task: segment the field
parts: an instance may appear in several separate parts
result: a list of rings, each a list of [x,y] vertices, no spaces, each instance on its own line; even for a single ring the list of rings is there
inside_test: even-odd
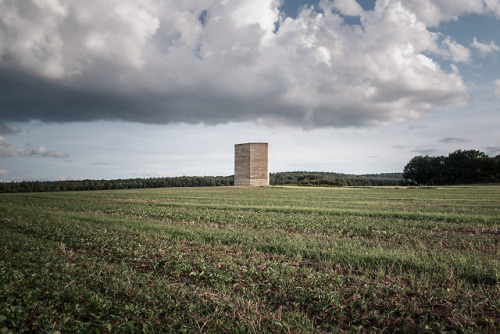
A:
[[[500,332],[500,186],[479,187],[367,188],[306,188],[300,187],[234,188],[177,188],[82,192],[0,194],[0,332],[210,332],[396,332]]]

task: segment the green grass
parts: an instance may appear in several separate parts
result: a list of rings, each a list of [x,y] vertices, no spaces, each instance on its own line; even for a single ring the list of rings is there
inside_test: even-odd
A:
[[[0,194],[0,332],[228,332],[394,332],[498,332],[500,320],[500,186],[477,187],[387,188],[300,188],[296,187],[244,188],[181,188],[57,193]]]

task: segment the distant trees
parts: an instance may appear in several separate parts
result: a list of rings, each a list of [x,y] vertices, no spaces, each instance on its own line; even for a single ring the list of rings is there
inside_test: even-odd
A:
[[[323,175],[317,174],[306,174],[297,178],[296,183],[296,184],[300,185],[325,186],[345,186],[346,184],[344,180],[339,178],[337,178],[331,179]],[[288,183],[291,184],[291,182]]]
[[[215,186],[227,186],[235,184],[233,176],[214,176],[194,177],[184,176],[182,177],[163,178],[131,179],[101,180],[84,180],[62,181],[33,181],[11,182],[0,182],[0,193],[17,192],[39,192],[62,191],[108,190],[115,189],[130,189],[149,188],[172,187],[192,187]]]
[[[99,190],[126,189],[154,188],[171,187],[197,187],[220,186],[229,186],[234,185],[234,176],[190,176],[158,178],[137,178],[133,179],[95,180],[43,181],[0,182],[0,193],[31,192],[74,191]],[[398,185],[402,180],[402,173],[396,173],[355,175],[327,172],[302,172],[282,172],[270,174],[270,185],[291,185],[314,186],[357,186],[380,185]]]
[[[270,185],[279,185],[326,186],[358,186],[381,185],[399,185],[402,180],[402,173],[396,173],[375,174],[357,175],[329,172],[314,172],[297,171],[293,172],[286,172],[270,173]]]
[[[465,184],[491,182],[500,182],[500,154],[495,157],[490,157],[482,152],[475,150],[458,150],[449,154],[448,157],[440,156],[436,157],[424,156],[416,156],[410,160],[403,170],[403,179],[408,183],[421,185],[428,184]]]

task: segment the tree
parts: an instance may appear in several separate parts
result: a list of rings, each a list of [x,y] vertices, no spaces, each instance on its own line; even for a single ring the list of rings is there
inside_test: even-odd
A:
[[[415,184],[466,184],[484,182],[496,182],[500,181],[500,162],[498,157],[491,158],[479,151],[475,150],[458,150],[451,153],[447,157],[439,156],[441,157],[417,156],[412,158],[408,164],[404,167],[403,178],[408,182]]]
[[[450,184],[472,183],[486,181],[489,179],[487,172],[488,157],[482,152],[475,150],[458,150],[449,154],[449,155],[446,161],[445,175]]]
[[[403,173],[403,178],[408,182],[420,185],[430,183],[434,176],[432,168],[432,158],[426,155],[427,156],[416,156],[410,160],[404,168]]]

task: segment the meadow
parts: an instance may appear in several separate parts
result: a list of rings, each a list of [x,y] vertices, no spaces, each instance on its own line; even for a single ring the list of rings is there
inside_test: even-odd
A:
[[[323,332],[500,332],[500,186],[475,187],[346,187],[338,188],[282,187],[243,188],[231,187],[185,188],[10,194],[0,194],[0,333],[19,332],[101,332],[171,332],[242,333]]]

